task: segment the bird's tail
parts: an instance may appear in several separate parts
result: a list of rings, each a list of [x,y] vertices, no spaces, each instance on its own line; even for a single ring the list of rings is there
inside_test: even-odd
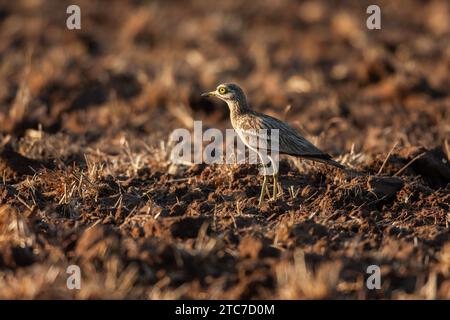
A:
[[[353,178],[355,177],[365,175],[352,169],[348,168],[340,163],[332,159],[328,155],[325,157],[304,157],[309,160],[323,163],[329,165],[333,166],[345,172],[349,177]]]

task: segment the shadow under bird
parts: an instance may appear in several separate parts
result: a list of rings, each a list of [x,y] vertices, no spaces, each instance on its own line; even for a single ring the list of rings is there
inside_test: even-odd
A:
[[[260,157],[263,163],[264,169],[268,168],[264,165],[263,152],[257,148],[261,145],[255,145],[254,139],[249,139],[249,135],[242,134],[244,133],[264,131],[269,132],[273,130],[278,130],[277,153],[298,157],[331,165],[340,169],[347,170],[343,165],[333,160],[331,156],[319,149],[301,135],[293,128],[283,121],[262,113],[254,111],[249,107],[244,92],[238,85],[230,83],[218,85],[215,91],[202,94],[202,97],[216,97],[226,102],[230,110],[230,118],[233,127],[238,134],[245,145],[256,152]],[[273,187],[273,198],[274,200],[277,194],[278,172],[278,168],[275,159],[271,156],[267,154],[272,166],[273,178],[274,182]],[[263,183],[259,199],[259,206],[262,203],[267,182],[267,175],[265,170]],[[268,134],[266,139],[271,140]]]

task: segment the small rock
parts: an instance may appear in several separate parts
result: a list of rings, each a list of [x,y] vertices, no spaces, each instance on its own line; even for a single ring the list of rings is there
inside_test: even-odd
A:
[[[208,219],[204,217],[186,217],[173,223],[170,227],[170,231],[173,237],[177,237],[185,239],[188,238],[193,238],[197,237],[200,230],[204,223],[208,223]]]
[[[450,181],[450,165],[442,148],[440,147],[431,150],[427,150],[425,154],[412,163],[411,165],[415,171],[419,173],[425,180],[427,180],[430,186],[438,188],[441,187],[445,187]]]
[[[47,167],[43,162],[25,157],[8,147],[5,147],[0,153],[0,172],[5,171],[7,176],[11,176],[32,175],[38,170]]]
[[[373,193],[379,198],[386,197],[394,194],[402,188],[404,184],[400,178],[394,177],[377,177],[371,176],[368,181],[368,190]]]

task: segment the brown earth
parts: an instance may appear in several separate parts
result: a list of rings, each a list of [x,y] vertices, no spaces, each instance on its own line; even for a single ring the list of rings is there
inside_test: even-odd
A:
[[[365,26],[369,1],[220,1],[80,1],[82,30],[69,31],[65,26],[67,1],[0,1],[0,298],[213,298],[359,298],[450,298],[450,6],[448,1],[378,1],[382,11],[382,30],[368,30]],[[199,94],[229,80],[243,85],[254,108],[286,120],[343,164],[365,174],[352,178],[332,168],[286,157],[281,166],[282,196],[257,208],[257,200],[262,178],[252,165],[208,165],[174,166],[170,161],[169,133],[175,128],[192,128],[193,120],[203,120],[203,128],[230,128],[227,107],[221,102],[201,99]],[[74,263],[82,269],[81,290],[66,289],[66,268]],[[370,264],[381,267],[381,290],[370,290],[365,286]]]

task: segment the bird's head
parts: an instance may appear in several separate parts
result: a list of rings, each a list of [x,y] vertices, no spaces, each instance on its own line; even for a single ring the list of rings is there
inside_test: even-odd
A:
[[[215,91],[208,92],[201,95],[203,97],[216,97],[226,102],[230,107],[233,105],[237,105],[241,107],[247,107],[246,99],[245,95],[243,91],[238,85],[230,83],[224,83],[226,84],[221,84],[217,87]]]

